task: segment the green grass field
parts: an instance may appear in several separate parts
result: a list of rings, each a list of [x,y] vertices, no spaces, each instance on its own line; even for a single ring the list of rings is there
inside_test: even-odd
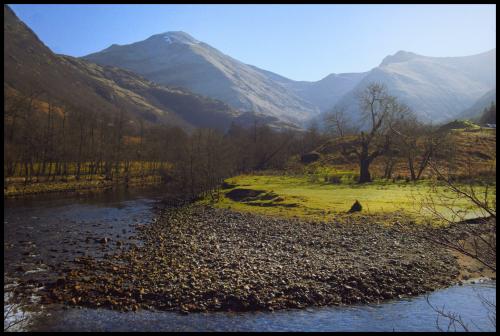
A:
[[[360,185],[353,183],[346,183],[334,184],[322,182],[312,182],[310,177],[303,176],[243,175],[225,180],[232,187],[223,190],[224,194],[238,188],[243,189],[262,190],[268,193],[262,200],[258,198],[248,201],[235,201],[224,195],[215,206],[276,216],[294,216],[318,219],[326,219],[345,214],[357,199],[363,207],[362,214],[384,214],[402,212],[413,217],[419,222],[429,217],[429,213],[422,208],[422,202],[431,195],[437,202],[437,209],[449,218],[453,218],[452,211],[448,210],[449,205],[455,211],[467,211],[466,218],[481,216],[482,214],[470,206],[469,202],[448,192],[442,186],[433,191],[428,181],[423,181],[416,183],[401,181],[393,182],[381,181]]]

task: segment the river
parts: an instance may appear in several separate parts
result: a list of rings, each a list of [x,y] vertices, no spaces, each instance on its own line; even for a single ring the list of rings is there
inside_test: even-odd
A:
[[[19,279],[32,279],[35,283],[58,277],[60,270],[70,267],[75,257],[88,255],[97,256],[111,252],[118,240],[141,244],[133,238],[136,224],[147,224],[155,219],[155,208],[163,193],[160,189],[151,188],[147,189],[118,189],[96,194],[77,196],[54,195],[33,197],[28,199],[8,199],[4,201],[4,302],[8,297],[8,291],[14,287]],[[102,309],[71,308],[58,305],[44,306],[37,304],[36,291],[32,302],[24,313],[26,321],[13,326],[8,330],[51,331],[436,331],[437,314],[429,305],[425,296],[368,305],[342,306],[268,312],[242,313],[193,313],[186,315],[171,312],[143,311],[125,313]],[[496,331],[488,316],[489,310],[480,297],[496,303],[496,280],[455,286],[429,294],[429,300],[433,305],[460,315],[471,330]],[[21,317],[23,313],[19,312],[4,321],[4,325]],[[439,325],[445,330],[448,321],[442,318]],[[4,303],[4,315],[9,306]],[[110,241],[102,244],[103,237]]]

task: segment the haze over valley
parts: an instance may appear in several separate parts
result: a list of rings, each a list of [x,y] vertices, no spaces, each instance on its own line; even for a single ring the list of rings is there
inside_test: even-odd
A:
[[[459,116],[462,111],[470,107],[482,96],[495,87],[496,55],[495,49],[476,55],[460,57],[427,57],[404,51],[400,51],[383,59],[379,66],[365,73],[331,74],[318,82],[295,81],[271,72],[240,62],[183,32],[169,32],[153,36],[143,41],[123,46],[113,45],[102,51],[85,56],[82,59],[102,65],[115,66],[133,71],[155,82],[166,85],[183,87],[196,93],[220,100],[241,111],[251,111],[271,116],[303,126],[311,119],[338,106],[347,106],[351,117],[360,117],[355,101],[357,93],[373,81],[385,84],[391,92],[411,107],[422,120],[438,122],[448,121]]]
[[[114,44],[103,50],[81,57],[80,61],[67,56],[62,57],[54,54],[26,27],[23,42],[38,50],[43,50],[42,54],[20,55],[27,52],[25,45],[7,49],[7,62],[14,62],[21,57],[39,58],[37,65],[46,68],[61,68],[56,72],[65,72],[61,69],[72,67],[73,76],[93,77],[95,87],[89,91],[100,96],[96,101],[109,100],[118,86],[124,85],[125,80],[116,81],[117,73],[124,74],[139,81],[146,80],[157,87],[145,96],[143,83],[141,90],[141,103],[133,102],[135,111],[150,121],[169,123],[186,127],[190,125],[227,128],[232,120],[247,125],[249,120],[257,118],[275,127],[305,128],[312,120],[320,120],[323,114],[337,108],[344,108],[353,122],[362,124],[356,96],[371,82],[384,83],[390,92],[412,108],[420,119],[427,122],[439,123],[453,120],[462,116],[474,117],[474,104],[481,104],[481,99],[495,90],[496,48],[474,55],[458,57],[430,57],[416,54],[409,51],[400,51],[381,60],[380,65],[367,72],[331,74],[316,82],[292,80],[278,74],[239,61],[182,31],[156,34],[142,41],[126,45]],[[166,104],[165,90],[172,92],[181,90],[193,100],[180,105],[199,104],[201,99],[207,104],[219,104],[218,109],[208,107],[206,111],[191,115],[177,105],[174,109]],[[34,80],[20,80],[26,67],[19,73],[15,70],[18,64],[6,67],[7,83],[21,82],[25,84]],[[63,85],[63,92],[73,85],[68,79],[54,79],[50,85]],[[40,63],[40,58],[60,60],[49,65]],[[102,77],[105,70],[108,78],[95,81],[96,77]],[[131,100],[124,94],[118,94],[119,99]],[[12,43],[19,40],[13,36],[6,39]],[[158,100],[159,91],[163,90],[163,97]],[[207,97],[221,102],[208,102]],[[46,78],[56,76],[51,72]],[[107,70],[98,66],[108,66]],[[9,11],[8,16],[16,15]],[[487,104],[495,100],[494,96]]]

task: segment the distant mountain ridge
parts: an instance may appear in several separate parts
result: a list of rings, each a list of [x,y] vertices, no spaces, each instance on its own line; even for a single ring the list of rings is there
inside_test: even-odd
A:
[[[111,65],[133,71],[159,84],[184,87],[196,93],[221,100],[241,111],[261,113],[295,123],[300,123],[319,113],[318,109],[272,79],[263,72],[230,57],[182,32],[169,32],[152,36],[146,40],[123,46],[114,45],[100,52],[88,55],[82,58],[88,61],[103,65]]]
[[[365,77],[367,73],[351,73],[331,74],[320,80],[315,82],[301,81],[294,81],[284,84],[289,88],[295,92],[299,96],[305,100],[309,101],[318,106],[321,112],[329,111],[342,97],[350,91]]]
[[[306,125],[308,121],[335,107],[344,106],[353,121],[358,122],[360,113],[356,94],[371,82],[380,82],[386,85],[389,91],[411,107],[421,119],[435,123],[456,118],[478,100],[496,87],[496,49],[476,55],[460,57],[428,57],[405,51],[400,51],[383,59],[379,66],[367,72],[331,74],[318,81],[294,81],[278,74],[243,63],[194,38],[183,32],[170,32],[154,35],[145,40],[126,45],[114,44],[102,51],[78,58],[53,54],[38,38],[6,5],[4,11],[4,86],[13,88],[20,92],[27,92],[35,88],[42,89],[56,98],[74,104],[111,112],[124,108],[137,117],[156,123],[179,125],[183,127],[213,127],[224,129],[233,122],[253,123],[254,118],[275,127],[295,128]]]
[[[480,119],[483,114],[484,110],[490,107],[491,103],[496,103],[496,88],[492,89],[478,99],[474,104],[462,112],[459,117],[463,119],[469,119],[476,120]]]
[[[116,114],[123,110],[127,112],[129,118],[134,118],[152,124],[161,124],[189,129],[196,127],[208,127],[225,130],[233,123],[249,125],[254,119],[264,121],[274,127],[285,127],[292,126],[277,119],[251,113],[244,113],[237,111],[221,101],[195,94],[183,88],[167,87],[152,82],[130,71],[110,66],[102,66],[77,58],[55,54],[39,40],[37,36],[22,22],[8,6],[4,6],[4,92],[21,94],[27,96],[35,92],[42,92],[59,104],[74,108],[105,114]]]
[[[379,66],[369,71],[355,87],[337,102],[336,107],[345,107],[353,119],[359,118],[360,114],[356,94],[361,91],[371,82],[379,82],[385,84],[389,92],[410,106],[421,120],[436,123],[456,118],[466,108],[470,106],[479,98],[494,87],[496,82],[496,48],[487,52],[471,56],[457,57],[429,57],[403,51],[397,53],[384,59]]]
[[[406,51],[400,51],[384,58],[379,66],[367,72],[361,73],[331,74],[316,82],[295,81],[269,71],[245,64],[192,37],[185,32],[169,32],[152,36],[146,40],[122,46],[114,45],[102,51],[85,56],[84,59],[100,64],[118,66],[138,73],[155,82],[184,87],[195,92],[221,100],[241,111],[253,111],[298,124],[314,118],[336,106],[346,106],[353,120],[360,116],[356,94],[370,82],[381,82],[387,86],[390,93],[397,96],[415,110],[416,114],[423,120],[437,122],[454,118],[495,85],[496,49],[476,55],[461,57],[429,57]]]

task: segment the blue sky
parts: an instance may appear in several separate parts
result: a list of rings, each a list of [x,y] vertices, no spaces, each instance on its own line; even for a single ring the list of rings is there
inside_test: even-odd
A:
[[[10,5],[14,11],[38,36],[54,52],[75,56],[81,56],[104,49],[113,43],[126,44],[142,40],[157,33],[182,30],[239,60],[296,80],[318,80],[331,73],[367,71],[379,64],[385,56],[403,50],[429,56],[466,56],[496,48],[496,5],[490,5]]]

